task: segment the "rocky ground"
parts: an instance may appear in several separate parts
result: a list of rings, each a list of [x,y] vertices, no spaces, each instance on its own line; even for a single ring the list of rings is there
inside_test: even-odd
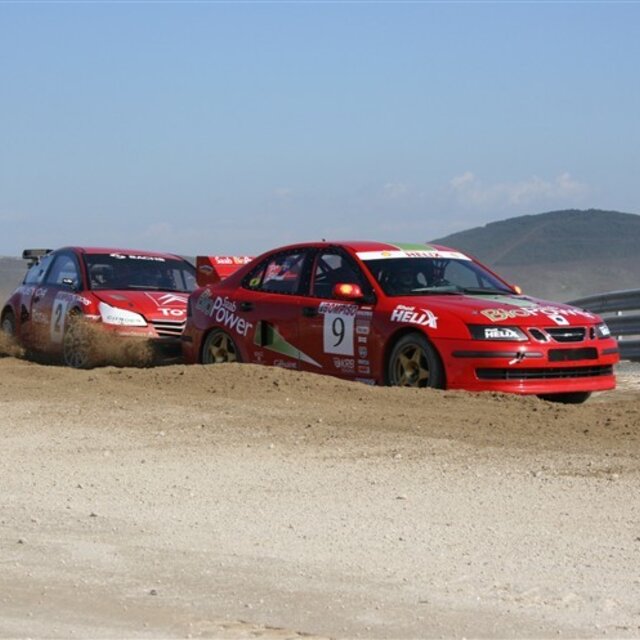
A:
[[[619,390],[596,396],[582,406],[560,406],[533,398],[370,387],[319,376],[245,365],[175,366],[152,369],[112,368],[79,371],[25,362],[5,345],[0,360],[0,636],[41,638],[328,637],[334,638],[515,637],[640,637],[640,377],[635,369],[621,369]]]

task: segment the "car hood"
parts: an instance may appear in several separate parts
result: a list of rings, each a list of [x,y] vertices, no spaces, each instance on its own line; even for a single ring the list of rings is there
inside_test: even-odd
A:
[[[186,318],[186,307],[189,294],[184,292],[113,290],[106,290],[102,291],[93,291],[94,295],[101,301],[115,307],[139,313],[149,320],[171,318],[178,320]]]
[[[538,299],[526,296],[503,294],[482,295],[472,294],[454,294],[448,295],[410,296],[394,299],[399,305],[427,310],[440,314],[451,313],[467,323],[474,324],[529,326],[547,326],[551,325],[570,326],[590,324],[600,319],[595,314],[566,304]]]

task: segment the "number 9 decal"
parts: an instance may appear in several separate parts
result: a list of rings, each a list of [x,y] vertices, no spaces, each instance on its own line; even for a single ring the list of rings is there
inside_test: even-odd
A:
[[[325,353],[354,356],[354,314],[341,312],[324,312],[323,339],[323,349]]]

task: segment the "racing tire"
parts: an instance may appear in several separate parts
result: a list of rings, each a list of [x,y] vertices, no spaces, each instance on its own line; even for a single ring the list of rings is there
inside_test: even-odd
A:
[[[207,336],[202,348],[201,364],[215,364],[237,362],[241,362],[241,360],[237,346],[231,336],[221,329],[213,329]]]
[[[581,404],[587,401],[591,395],[591,392],[569,392],[565,393],[543,394],[537,396],[541,399],[546,401],[567,404]]]
[[[387,369],[387,381],[389,385],[422,388],[444,388],[445,382],[445,375],[442,363],[436,350],[423,335],[416,333],[410,333],[400,338],[395,344],[389,357]]]
[[[15,337],[16,333],[16,324],[14,315],[12,311],[8,311],[2,316],[1,327],[2,332],[11,337]]]
[[[85,321],[79,313],[73,313],[68,317],[66,329],[63,338],[63,351],[62,355],[63,363],[67,366],[78,369],[87,369],[91,368],[95,365],[95,361],[91,336]]]

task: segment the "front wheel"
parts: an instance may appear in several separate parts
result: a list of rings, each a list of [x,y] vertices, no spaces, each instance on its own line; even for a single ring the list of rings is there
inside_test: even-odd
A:
[[[79,314],[74,314],[69,317],[63,339],[63,360],[64,364],[70,367],[80,369],[87,369],[94,366],[94,349],[93,342],[89,328],[86,323]]]
[[[439,355],[423,334],[412,333],[404,336],[397,341],[392,350],[389,359],[387,373],[388,384],[395,386],[443,388],[445,380],[444,371]]]
[[[555,402],[566,404],[581,404],[587,401],[591,395],[591,392],[568,392],[566,393],[544,394],[537,396],[541,399],[546,401]]]
[[[201,360],[202,364],[213,364],[235,362],[241,361],[236,344],[232,338],[225,332],[219,329],[214,329],[208,334],[202,349],[202,356]]]

